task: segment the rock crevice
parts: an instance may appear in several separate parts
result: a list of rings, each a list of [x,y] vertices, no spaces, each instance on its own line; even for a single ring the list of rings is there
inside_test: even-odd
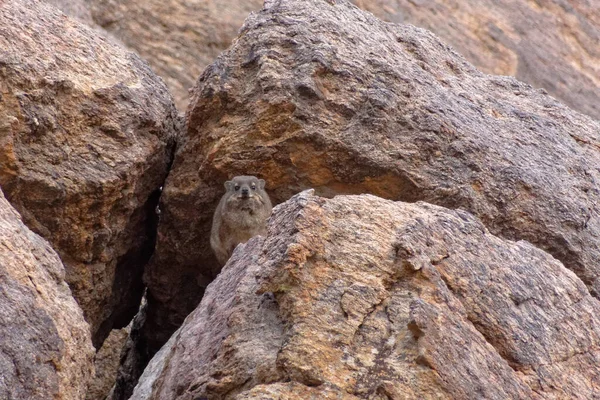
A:
[[[511,240],[527,240],[556,257],[583,280],[592,294],[598,293],[600,212],[594,199],[600,192],[600,176],[593,165],[600,165],[600,153],[594,145],[582,145],[571,136],[600,144],[598,122],[567,108],[543,92],[509,77],[485,75],[428,31],[413,27],[385,23],[345,2],[284,0],[249,17],[234,43],[198,79],[186,117],[186,135],[179,148],[161,200],[162,215],[155,255],[145,274],[149,297],[149,316],[143,331],[154,354],[198,303],[207,285],[219,270],[208,243],[212,213],[222,192],[222,182],[235,174],[250,174],[266,179],[268,193],[276,204],[309,187],[324,195],[371,193],[385,198],[412,202],[420,200],[454,209],[461,208],[473,213],[495,234]]]

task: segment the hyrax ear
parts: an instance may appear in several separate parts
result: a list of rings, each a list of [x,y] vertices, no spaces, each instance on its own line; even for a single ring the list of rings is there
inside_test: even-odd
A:
[[[234,182],[232,181],[226,181],[224,185],[225,185],[226,191],[232,191],[234,186]]]
[[[258,185],[261,190],[263,190],[265,187],[265,182],[266,184],[265,180],[262,179],[258,179]]]

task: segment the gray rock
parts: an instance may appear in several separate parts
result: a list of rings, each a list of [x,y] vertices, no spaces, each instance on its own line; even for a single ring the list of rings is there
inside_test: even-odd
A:
[[[217,278],[208,287],[201,303],[163,349],[155,356],[134,392],[133,400],[250,399],[379,399],[416,398],[457,399],[589,399],[599,397],[600,361],[600,302],[590,295],[582,281],[555,258],[525,241],[514,242],[494,236],[473,215],[420,202],[413,204],[386,200],[369,195],[336,197],[330,201],[304,192],[274,209],[266,237],[256,237],[238,248]]]
[[[81,309],[73,298],[65,280],[64,268],[58,256],[46,241],[31,231],[23,224],[19,215],[0,192],[0,398],[37,400],[48,399],[80,400],[84,398],[87,387],[93,374],[93,359],[94,351],[89,330]]]

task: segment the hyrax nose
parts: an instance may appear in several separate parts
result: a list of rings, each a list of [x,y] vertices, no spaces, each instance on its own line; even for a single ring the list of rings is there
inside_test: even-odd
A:
[[[247,197],[249,193],[249,188],[247,187],[243,187],[241,191],[243,197]]]

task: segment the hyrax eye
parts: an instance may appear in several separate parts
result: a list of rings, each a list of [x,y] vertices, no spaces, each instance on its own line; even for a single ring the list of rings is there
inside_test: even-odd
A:
[[[238,186],[237,184],[234,189],[236,190],[234,191],[238,191],[240,188],[239,184]]]
[[[252,190],[256,190],[256,186],[253,184],[251,187]]]

